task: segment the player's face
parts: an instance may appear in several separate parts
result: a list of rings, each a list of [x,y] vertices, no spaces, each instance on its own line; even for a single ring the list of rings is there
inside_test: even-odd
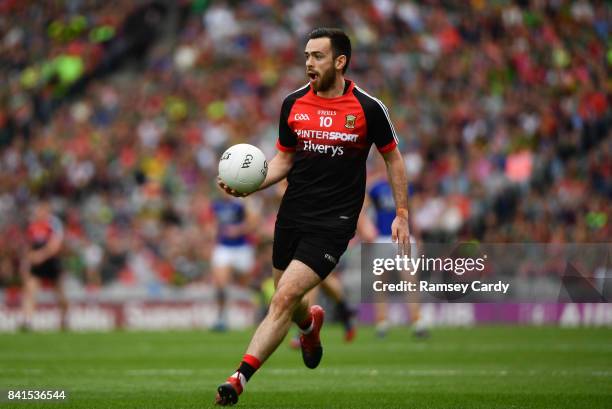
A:
[[[311,86],[315,92],[330,90],[336,79],[336,72],[334,66],[334,61],[332,53],[331,42],[329,38],[324,38],[310,39],[306,45],[304,56],[305,54],[306,73],[310,81]]]
[[[49,210],[49,206],[45,203],[38,203],[34,208],[31,213],[31,218],[32,220],[37,221],[44,220],[48,218],[50,212]]]

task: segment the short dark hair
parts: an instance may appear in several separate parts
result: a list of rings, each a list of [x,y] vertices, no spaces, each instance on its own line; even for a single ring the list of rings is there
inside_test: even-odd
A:
[[[346,55],[346,63],[342,71],[344,74],[348,68],[351,57],[351,43],[349,38],[343,30],[336,28],[316,28],[309,34],[308,39],[329,38],[331,43],[332,52],[332,56],[334,59],[341,55]]]

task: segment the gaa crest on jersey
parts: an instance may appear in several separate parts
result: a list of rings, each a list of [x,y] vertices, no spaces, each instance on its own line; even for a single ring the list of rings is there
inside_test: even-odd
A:
[[[351,129],[355,128],[356,115],[348,114],[346,115],[345,116],[345,126],[346,128]]]

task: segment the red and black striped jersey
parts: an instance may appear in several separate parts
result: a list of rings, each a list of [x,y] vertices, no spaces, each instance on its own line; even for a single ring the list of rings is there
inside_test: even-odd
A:
[[[33,249],[38,249],[44,247],[51,239],[53,235],[58,235],[63,236],[63,226],[61,221],[55,216],[50,216],[48,219],[32,221],[28,226],[27,233],[30,244]]]
[[[354,233],[365,195],[366,175],[366,161],[371,145],[375,144],[380,153],[386,153],[397,147],[397,137],[386,108],[381,101],[369,95],[347,79],[343,96],[332,98],[323,98],[315,94],[309,84],[286,96],[281,109],[277,147],[280,151],[295,152],[293,165],[288,175],[288,186],[280,206],[277,222],[282,227],[297,227],[306,231],[323,232]]]

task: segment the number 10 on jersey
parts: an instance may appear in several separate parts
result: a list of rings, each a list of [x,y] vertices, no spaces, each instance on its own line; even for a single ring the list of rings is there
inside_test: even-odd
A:
[[[328,128],[332,126],[332,118],[330,117],[324,116],[320,116],[320,126],[322,127],[326,127]]]

